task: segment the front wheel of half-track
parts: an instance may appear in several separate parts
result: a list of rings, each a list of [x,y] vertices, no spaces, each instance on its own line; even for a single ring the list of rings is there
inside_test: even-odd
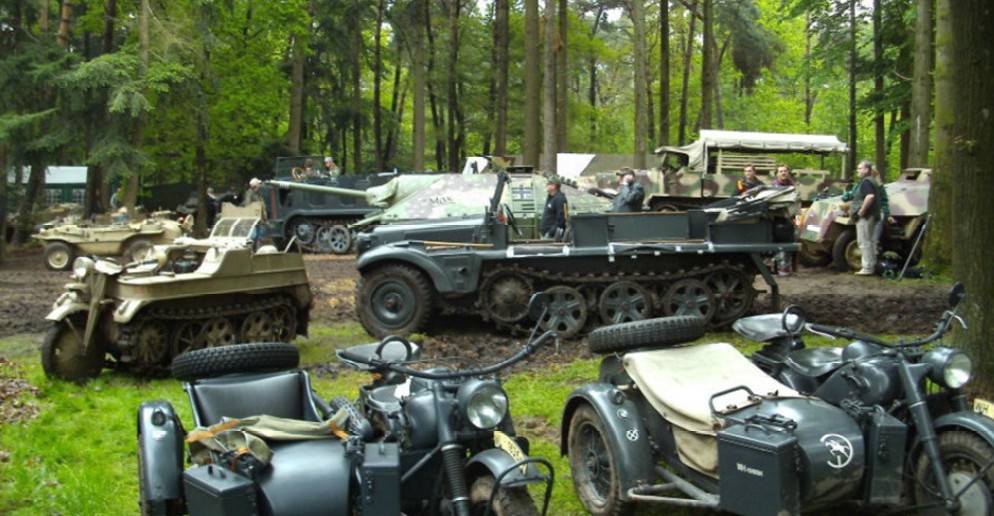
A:
[[[424,329],[432,310],[434,289],[423,273],[409,266],[394,264],[381,267],[364,274],[357,285],[356,304],[359,319],[363,326],[371,335],[380,338],[390,335],[406,336]]]
[[[85,330],[85,318],[73,318],[55,322],[45,335],[41,350],[41,354],[43,370],[49,378],[55,378],[79,383],[83,383],[98,376],[103,367],[104,359],[103,349],[95,342],[91,342],[88,347],[83,347],[83,338]]]

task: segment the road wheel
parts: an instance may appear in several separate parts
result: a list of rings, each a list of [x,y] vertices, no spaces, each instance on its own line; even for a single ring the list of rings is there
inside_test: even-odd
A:
[[[805,242],[801,242],[800,250],[798,257],[801,264],[807,267],[823,267],[829,265],[832,261],[832,256],[830,253],[820,250],[814,248]]]
[[[862,267],[861,260],[861,252],[856,237],[856,233],[853,227],[842,232],[838,237],[833,245],[833,250],[832,254],[833,260],[832,266],[840,271],[857,271]]]
[[[333,226],[322,226],[317,231],[316,237],[318,249],[322,252],[329,252],[340,255],[350,253],[352,242],[352,237],[350,231],[344,226],[338,224]]]
[[[709,274],[705,279],[705,283],[717,300],[717,305],[713,320],[721,323],[738,319],[751,307],[755,296],[755,291],[752,286],[753,278],[738,270],[730,268],[725,268]]]
[[[556,331],[559,337],[568,338],[575,336],[582,330],[586,322],[588,313],[586,298],[577,290],[571,287],[563,286],[555,286],[544,291],[549,299],[549,307],[539,324],[544,331],[552,330]]]
[[[285,304],[277,305],[271,312],[272,332],[272,339],[277,341],[290,343],[295,338],[297,331],[297,318],[296,311],[292,306]]]
[[[532,283],[527,277],[517,273],[508,271],[503,271],[487,277],[483,282],[480,289],[480,301],[481,307],[488,318],[502,323],[513,324],[522,320],[528,315],[528,304],[534,289]]]
[[[72,263],[74,257],[74,253],[71,246],[63,242],[52,242],[47,244],[44,250],[43,256],[45,264],[48,269],[57,271],[68,270]]]
[[[147,260],[154,257],[154,247],[150,241],[140,238],[134,240],[129,243],[124,255],[126,259],[132,262],[137,262]]]
[[[204,325],[202,321],[187,321],[179,324],[172,337],[172,348],[174,356],[189,350],[199,349],[205,347],[205,338],[203,333]]]
[[[711,290],[705,283],[697,279],[687,278],[675,282],[668,288],[663,300],[663,310],[666,315],[673,316],[689,315],[698,317],[706,323],[710,321],[716,312],[716,303]]]
[[[182,381],[191,381],[203,378],[210,378],[227,374],[285,370],[296,368],[299,364],[299,351],[293,345],[276,342],[242,344],[189,351],[174,358],[171,368],[173,377]]]
[[[620,465],[613,449],[606,438],[606,432],[602,421],[594,409],[588,405],[583,405],[576,410],[570,421],[568,445],[568,457],[575,490],[585,509],[591,514],[597,516],[618,516],[632,514],[633,504],[621,500],[621,489],[618,472]]]
[[[272,340],[274,331],[272,318],[269,313],[262,311],[254,311],[247,316],[242,322],[240,332],[240,342],[256,342]]]
[[[416,269],[406,265],[394,264],[375,269],[361,278],[357,286],[356,303],[358,315],[363,326],[371,335],[380,338],[390,335],[406,336],[424,329],[432,311],[434,290],[425,275]]]
[[[962,431],[946,431],[939,436],[939,446],[945,472],[954,493],[966,488],[960,499],[961,508],[957,514],[961,516],[978,516],[994,514],[994,498],[991,493],[994,488],[994,469],[988,469],[978,481],[971,483],[974,477],[989,463],[994,451],[985,441],[973,433]],[[914,496],[916,505],[940,504],[918,514],[948,514],[941,505],[941,496],[928,457],[922,452],[916,466]]]
[[[205,345],[209,348],[214,347],[231,345],[235,343],[237,335],[231,321],[222,316],[213,318],[207,321],[204,325],[203,332]]]
[[[298,219],[292,222],[288,231],[288,239],[295,236],[301,245],[309,245],[314,241],[316,233],[316,228],[311,222],[305,219]]]
[[[539,515],[538,511],[533,500],[525,487],[500,487],[489,513],[498,516],[524,516]],[[490,499],[495,483],[495,478],[490,475],[485,475],[476,479],[470,487],[471,515],[482,515],[487,513],[487,505]]]
[[[104,359],[104,351],[95,338],[88,347],[84,348],[82,343],[85,330],[85,317],[75,317],[55,322],[45,335],[41,349],[43,370],[49,378],[55,378],[79,383],[83,383],[98,376],[103,367]]]
[[[618,281],[608,286],[602,293],[599,299],[598,310],[602,320],[607,324],[614,324],[650,318],[653,305],[653,298],[648,289],[632,281]]]
[[[628,351],[642,348],[671,346],[693,341],[698,339],[704,334],[705,326],[702,320],[695,316],[672,316],[631,322],[598,328],[588,336],[588,345],[592,353],[605,354]]]
[[[139,364],[146,366],[155,366],[167,363],[170,357],[171,343],[169,329],[163,321],[147,320],[141,324],[135,335],[136,354]]]

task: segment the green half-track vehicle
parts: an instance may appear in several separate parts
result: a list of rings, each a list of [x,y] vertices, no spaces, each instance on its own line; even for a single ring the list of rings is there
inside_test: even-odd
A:
[[[282,251],[271,245],[255,246],[259,217],[221,217],[207,239],[180,238],[170,245],[154,247],[150,258],[124,265],[108,258],[82,256],[74,260],[71,279],[46,318],[53,323],[40,348],[43,368],[49,377],[81,382],[97,376],[104,367],[124,368],[142,376],[166,373],[173,357],[188,350],[246,342],[291,341],[297,334],[306,335],[312,298],[302,257],[292,246]]]
[[[798,204],[794,189],[765,188],[700,209],[677,212],[600,213],[572,214],[564,241],[522,239],[514,210],[501,202],[505,188],[515,190],[514,180],[501,173],[488,207],[482,217],[385,226],[360,235],[358,268],[362,276],[356,290],[356,307],[361,324],[373,335],[404,335],[425,330],[433,314],[442,313],[478,315],[512,331],[526,318],[529,296],[543,290],[552,298],[552,307],[542,325],[567,338],[600,325],[648,318],[656,314],[697,315],[713,326],[726,325],[753,308],[755,275],[761,275],[778,303],[778,286],[763,261],[777,252],[798,250],[792,220]]]

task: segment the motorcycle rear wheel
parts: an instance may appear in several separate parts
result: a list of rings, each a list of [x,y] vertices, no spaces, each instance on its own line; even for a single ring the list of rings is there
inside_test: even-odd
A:
[[[497,516],[537,516],[539,513],[534,501],[525,487],[500,487],[489,513]],[[496,479],[490,475],[485,475],[476,479],[470,488],[471,514],[476,515],[485,514]]]
[[[632,503],[621,500],[621,487],[618,473],[620,465],[614,451],[605,437],[606,433],[604,425],[596,411],[588,405],[583,405],[576,410],[570,422],[568,453],[570,468],[576,493],[585,509],[595,516],[624,516],[632,514],[634,507]]]
[[[950,479],[953,492],[957,492],[971,480],[989,461],[994,452],[988,443],[973,433],[961,431],[948,431],[939,435],[939,446],[946,475]],[[969,487],[960,499],[961,505],[960,516],[979,516],[992,514],[994,510],[994,469],[987,471],[983,478]],[[934,504],[940,500],[939,489],[936,484],[928,457],[923,453],[917,463],[915,471],[914,501],[916,505]],[[942,506],[922,510],[919,514],[948,514]]]

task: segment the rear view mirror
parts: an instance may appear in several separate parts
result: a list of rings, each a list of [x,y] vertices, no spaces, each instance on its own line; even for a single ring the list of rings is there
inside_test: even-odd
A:
[[[965,296],[965,288],[961,282],[956,282],[952,288],[949,295],[948,302],[950,307],[955,307],[962,301]]]
[[[531,296],[528,307],[528,312],[529,318],[533,321],[538,321],[544,314],[549,305],[549,300],[547,295],[543,292],[538,292]]]
[[[789,335],[796,335],[802,331],[806,322],[806,315],[799,305],[790,305],[783,311],[782,322],[782,327]]]

